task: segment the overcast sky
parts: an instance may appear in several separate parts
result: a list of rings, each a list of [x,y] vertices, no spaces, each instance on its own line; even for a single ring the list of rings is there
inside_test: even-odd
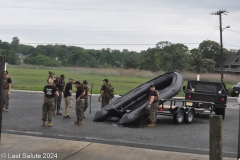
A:
[[[240,0],[157,0],[0,0],[0,40],[11,42],[12,37],[16,36],[20,38],[20,43],[33,45],[42,44],[52,44],[57,43],[69,45],[76,45],[85,48],[99,49],[103,48],[120,49],[125,49],[138,51],[145,50],[150,47],[154,47],[157,42],[162,41],[168,41],[172,43],[184,43],[190,49],[198,47],[198,44],[207,39],[220,42],[219,23],[219,16],[209,14],[219,10],[224,9],[229,12],[228,15],[223,15],[222,21],[223,27],[230,26],[232,27],[223,31],[223,40],[224,46],[228,49],[240,49]]]

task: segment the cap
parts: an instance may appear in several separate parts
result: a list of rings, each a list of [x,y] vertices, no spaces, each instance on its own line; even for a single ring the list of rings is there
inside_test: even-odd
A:
[[[82,84],[78,81],[74,82],[74,84],[76,84],[80,85]]]
[[[74,80],[74,78],[72,77],[70,77],[69,80]]]
[[[8,70],[7,70],[3,72],[6,74],[8,74]]]
[[[49,76],[50,74],[54,75],[56,73],[49,71]]]
[[[61,74],[60,77],[65,78],[64,74]]]
[[[83,81],[84,84],[88,84],[88,81],[86,80]]]
[[[154,84],[152,84],[151,83],[150,88],[154,87]]]
[[[102,80],[108,83],[108,79],[107,79]]]

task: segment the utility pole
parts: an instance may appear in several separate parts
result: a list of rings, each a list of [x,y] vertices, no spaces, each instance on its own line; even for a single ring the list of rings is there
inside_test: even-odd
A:
[[[221,52],[221,82],[223,82],[223,51],[222,36],[222,30],[223,32],[222,25],[222,14],[227,13],[228,13],[228,12],[224,10],[220,10],[218,11],[210,14],[215,15],[219,15],[220,29],[220,42],[221,50],[220,48]]]

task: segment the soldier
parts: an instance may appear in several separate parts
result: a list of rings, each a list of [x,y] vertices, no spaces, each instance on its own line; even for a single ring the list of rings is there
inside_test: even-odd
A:
[[[42,109],[42,122],[43,120],[42,126],[45,126],[45,122],[48,117],[48,127],[52,127],[53,126],[52,121],[52,113],[55,102],[54,101],[54,96],[56,95],[58,96],[57,88],[53,86],[53,82],[54,83],[52,79],[49,79],[48,81],[48,85],[45,86],[43,90],[44,94],[44,101]]]
[[[56,115],[62,115],[62,113],[60,113],[61,104],[62,98],[62,94],[64,91],[65,82],[64,79],[65,77],[62,73],[59,78],[57,78],[56,86],[58,90],[59,96],[57,97],[55,97],[56,103],[54,113],[54,115],[57,109],[57,111]]]
[[[7,69],[4,73],[3,89],[2,97],[3,103],[3,108],[1,108],[3,112],[5,107],[5,111],[8,112],[9,104],[9,102],[10,94],[12,86],[12,81],[10,77],[9,78],[8,73]]]
[[[72,118],[68,115],[70,115],[70,112],[72,104],[72,98],[73,100],[72,95],[72,85],[74,80],[71,76],[69,79],[69,81],[66,85],[64,92],[65,104],[65,109],[64,118]]]
[[[83,86],[80,85],[82,84],[78,81],[77,81],[74,83],[76,88],[77,88],[76,95],[76,109],[77,121],[73,122],[75,123],[73,124],[82,125],[83,116],[84,112],[84,100],[85,92]]]
[[[103,82],[102,89],[101,87],[100,95],[98,101],[102,102],[101,103],[101,106],[102,108],[109,104],[110,100],[114,97],[114,89],[110,83],[109,83],[108,79],[104,79]]]
[[[154,85],[152,85],[154,84],[150,85],[150,90],[151,90],[149,98],[149,102],[148,106],[150,109],[149,114],[150,122],[152,122],[148,125],[146,126],[151,127],[155,127],[156,125],[157,112],[159,105],[160,96],[158,91],[156,90],[155,89]]]
[[[85,112],[88,106],[88,97],[89,97],[92,95],[90,94],[89,93],[88,83],[87,80],[84,80],[83,83],[83,85],[85,93],[84,99],[85,103],[84,108],[84,112]],[[82,117],[85,118],[85,116]]]

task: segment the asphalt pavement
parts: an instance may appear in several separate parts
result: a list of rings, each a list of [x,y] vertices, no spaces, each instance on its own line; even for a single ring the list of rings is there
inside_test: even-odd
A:
[[[75,100],[73,100],[73,105],[71,109],[71,119],[66,119],[61,116],[53,116],[53,122],[54,126],[51,128],[41,126],[41,112],[43,100],[43,93],[39,92],[26,92],[12,91],[11,96],[9,113],[3,112],[3,132],[8,133],[22,135],[27,135],[60,139],[83,141],[95,143],[101,143],[113,145],[119,145],[124,146],[167,151],[191,153],[208,155],[209,149],[209,115],[196,115],[196,116],[192,124],[187,124],[175,125],[171,117],[158,116],[157,122],[157,126],[153,128],[134,126],[122,127],[117,125],[115,121],[96,122],[92,121],[96,111],[100,110],[100,102],[97,101],[97,96],[93,96],[92,103],[92,113],[89,115],[89,107],[85,114],[85,118],[82,126],[78,126],[73,123],[76,119],[75,110]],[[223,123],[223,154],[227,157],[236,157],[237,151],[238,129],[238,106],[236,98],[228,98],[228,107],[226,111],[226,117]],[[62,106],[64,106],[64,102],[62,102]]]

